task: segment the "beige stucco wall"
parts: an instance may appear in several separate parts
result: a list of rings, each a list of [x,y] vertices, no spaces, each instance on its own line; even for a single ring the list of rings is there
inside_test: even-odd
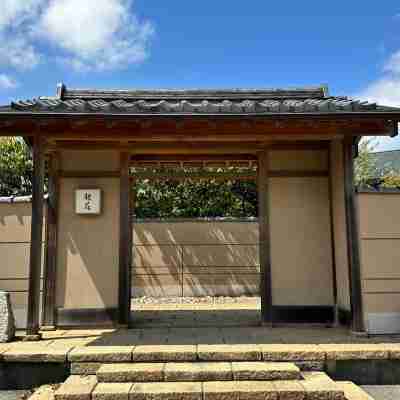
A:
[[[269,153],[269,168],[273,171],[301,170],[308,171],[319,171],[328,170],[329,161],[328,152],[322,149],[320,150],[274,150]]]
[[[341,141],[337,140],[332,142],[330,151],[331,163],[331,178],[333,229],[334,243],[334,251],[336,275],[337,295],[337,302],[339,307],[350,312],[350,291],[348,258],[347,239],[345,205],[344,188],[344,180],[343,147]]]
[[[31,204],[28,202],[21,202],[12,204],[0,203],[0,289],[5,290],[10,292],[11,300],[18,328],[26,325],[26,312],[28,296],[29,260],[31,225]]]
[[[108,308],[116,307],[118,299],[118,268],[119,236],[119,178],[61,178],[59,185],[59,211],[56,294],[56,307],[65,309]],[[112,151],[66,151],[61,154],[61,170],[66,171],[116,171],[119,167],[118,152]],[[102,213],[98,216],[92,216],[76,215],[74,209],[74,191],[80,188],[100,188],[102,192]]]
[[[361,193],[358,197],[359,201],[362,271],[364,310],[369,331],[376,333],[391,332],[400,332],[400,215],[399,211],[400,193]]]
[[[216,295],[257,295],[259,287],[258,230],[258,224],[254,222],[235,222],[231,221],[221,222],[213,221],[141,222],[135,221],[133,232],[134,241],[133,254],[132,294],[136,297],[143,296],[193,296]]]
[[[330,225],[328,179],[323,177],[315,178],[271,178],[271,233],[272,281],[272,291],[273,305],[333,305],[332,255]]]
[[[119,151],[87,151],[65,150],[60,154],[61,162],[61,168],[65,171],[119,171]]]
[[[67,178],[60,180],[60,197],[57,262],[56,302],[57,307],[70,309],[116,307],[118,295],[119,203],[119,178],[87,178],[83,179]],[[88,216],[76,215],[74,209],[74,190],[80,188],[88,188],[90,187],[102,189],[103,212],[98,216]]]

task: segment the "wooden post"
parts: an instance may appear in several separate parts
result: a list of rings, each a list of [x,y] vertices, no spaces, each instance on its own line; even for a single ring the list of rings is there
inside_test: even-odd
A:
[[[273,323],[272,297],[271,251],[270,238],[270,210],[269,187],[269,176],[268,172],[269,168],[269,154],[267,150],[258,153],[258,177],[257,175],[258,200],[259,241],[260,273],[260,285],[261,311],[262,321],[268,323]]]
[[[27,331],[26,340],[40,340],[39,327],[40,295],[41,266],[42,258],[42,241],[43,219],[44,176],[44,145],[42,136],[35,136],[33,139],[33,166],[32,189],[32,209],[31,232],[29,278],[28,308],[27,323]]]
[[[56,323],[55,301],[56,291],[57,243],[58,217],[58,204],[59,182],[59,154],[56,152],[49,155],[48,182],[48,195],[47,208],[46,231],[46,242],[45,246],[46,250],[45,260],[44,275],[43,311],[43,324],[42,329],[47,330],[56,329]]]
[[[350,286],[350,298],[352,314],[352,324],[351,328],[354,333],[360,333],[365,331],[363,315],[362,294],[361,269],[360,260],[359,237],[359,231],[357,205],[355,197],[354,174],[354,164],[355,145],[351,137],[350,140],[344,140],[343,146],[344,158],[344,181],[346,217],[347,239],[347,243],[349,264]]]
[[[131,190],[129,175],[129,166],[130,156],[128,152],[120,152],[120,224],[119,247],[119,310],[118,315],[119,324],[125,326],[129,326],[130,320],[131,286],[132,233],[131,224],[130,206],[131,202],[130,198]]]

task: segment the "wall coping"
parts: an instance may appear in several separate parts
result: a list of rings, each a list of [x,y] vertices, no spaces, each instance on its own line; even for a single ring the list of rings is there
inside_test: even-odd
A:
[[[204,217],[202,218],[164,218],[160,219],[156,218],[134,218],[131,220],[135,223],[173,223],[196,222],[204,223],[217,222],[225,222],[229,223],[229,222],[233,223],[237,222],[258,223],[258,218],[254,217],[243,218],[225,217],[210,217],[208,218]]]
[[[0,197],[0,204],[3,203],[7,204],[20,203],[31,203],[32,201],[32,195],[28,195],[30,196],[16,196]],[[48,194],[45,194],[44,197],[45,202],[48,198]]]
[[[382,188],[378,189],[368,188],[359,188],[361,189],[357,189],[357,194],[400,194],[400,189],[392,188]]]

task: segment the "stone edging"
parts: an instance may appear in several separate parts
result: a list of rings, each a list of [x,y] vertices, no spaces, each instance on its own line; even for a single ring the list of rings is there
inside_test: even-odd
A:
[[[338,361],[349,360],[400,360],[400,343],[368,344],[275,344],[245,345],[241,344],[235,345],[182,345],[178,346],[170,345],[105,346],[57,347],[57,343],[47,345],[33,344],[20,346],[11,343],[0,348],[0,362],[48,362],[58,363],[73,362],[130,362],[175,361],[189,358],[198,361],[235,361],[252,360],[275,361],[329,361],[334,360]]]

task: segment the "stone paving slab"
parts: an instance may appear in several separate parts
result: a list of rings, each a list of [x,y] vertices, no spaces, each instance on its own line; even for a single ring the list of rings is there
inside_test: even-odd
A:
[[[1,359],[6,362],[50,362],[59,363],[66,362],[67,358],[67,352],[63,349],[48,349],[47,347],[37,346],[32,344],[29,347],[25,346],[12,348],[1,355]]]
[[[197,352],[199,360],[206,361],[257,361],[261,360],[261,351],[259,345],[197,345]]]
[[[389,358],[389,350],[386,346],[382,346],[374,344],[356,344],[328,344],[320,345],[321,348],[326,355],[327,360],[350,360],[358,359],[356,360],[367,359],[376,360]]]
[[[129,400],[129,394],[133,386],[133,383],[116,383],[111,385],[106,383],[99,383],[93,391],[91,396],[92,400]]]
[[[358,386],[356,385],[352,382],[344,381],[340,381],[342,382],[336,382],[336,385],[344,392],[346,400],[374,400],[370,395]]]
[[[146,345],[140,346],[140,345],[135,347],[132,354],[132,361],[139,362],[164,361],[193,361],[197,359],[197,347],[194,345]]]
[[[70,367],[70,371],[71,375],[95,375],[96,373],[99,369],[104,364],[100,362],[72,362]]]
[[[166,363],[164,371],[164,379],[167,381],[201,381],[199,382],[208,381],[224,381],[233,379],[231,363],[227,362],[203,362],[199,363]]]
[[[307,393],[306,400],[345,400],[344,394],[343,390],[339,388],[333,380],[327,375],[323,372],[303,372],[302,375],[304,379],[301,381],[299,381]]]
[[[277,390],[279,399],[292,400],[307,400],[307,395],[305,392],[303,386],[299,382],[290,380],[288,381],[280,381],[274,385],[276,390]]]
[[[84,347],[79,347],[74,349],[68,353],[68,360],[72,362],[117,362],[126,362],[132,360],[132,352],[135,346],[86,346]]]
[[[127,364],[105,364],[97,371],[96,375],[99,382],[141,382],[164,381],[164,371],[165,363],[129,363]]]
[[[320,346],[316,345],[310,345],[306,344],[302,345],[296,344],[292,345],[280,344],[260,344],[260,348],[262,353],[262,357],[264,361],[325,361],[325,352]]]
[[[43,385],[36,389],[35,391],[29,398],[29,400],[54,400],[54,392],[55,390],[53,386],[49,385]],[[23,398],[22,396],[14,400],[22,399]],[[1,399],[4,400],[6,399]]]
[[[227,382],[203,382],[203,399],[206,400],[278,400],[278,394],[274,383],[266,381],[255,381],[250,382],[246,381],[231,381]]]
[[[198,382],[165,382],[161,383],[135,383],[129,395],[129,400],[203,400],[202,388],[202,384]]]
[[[69,377],[60,387],[55,393],[55,400],[91,400],[91,394],[95,387],[97,383],[96,377],[92,376],[74,376]]]
[[[234,380],[290,380],[301,379],[300,371],[298,367],[291,363],[258,362],[232,362],[232,371]]]

